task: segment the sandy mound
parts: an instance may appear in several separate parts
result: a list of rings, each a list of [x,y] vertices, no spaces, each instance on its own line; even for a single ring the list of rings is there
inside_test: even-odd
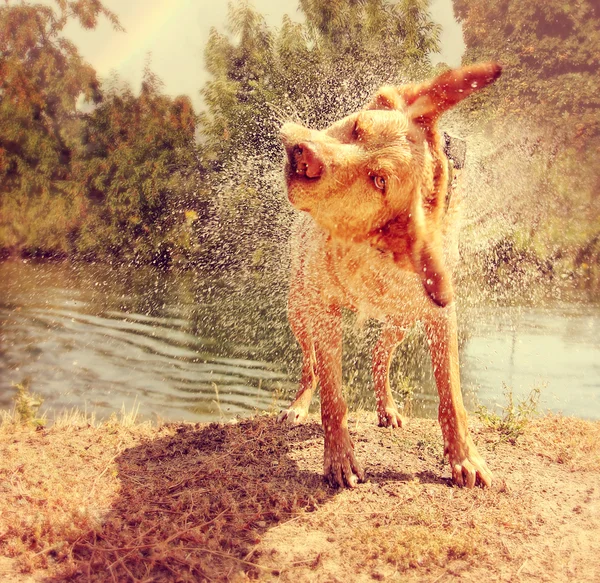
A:
[[[288,581],[443,581],[459,576],[466,581],[599,581],[600,569],[600,424],[552,416],[532,422],[514,446],[488,428],[475,427],[475,439],[497,479],[490,490],[453,488],[442,454],[441,434],[434,420],[411,420],[407,429],[391,430],[376,427],[374,415],[353,415],[350,425],[359,458],[365,463],[369,480],[352,491],[331,489],[321,478],[323,436],[316,419],[294,428],[280,427],[270,415],[228,424],[124,427],[110,422],[99,426],[57,427],[39,431],[12,430],[0,434],[0,554],[0,577],[5,581],[217,581],[250,579]]]

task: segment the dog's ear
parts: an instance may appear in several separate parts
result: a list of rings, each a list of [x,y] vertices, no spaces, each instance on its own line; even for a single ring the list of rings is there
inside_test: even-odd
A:
[[[502,69],[499,64],[491,62],[489,63],[482,63],[448,71],[428,82],[420,84],[403,86],[398,89],[410,117],[416,120],[435,121],[446,111],[474,93],[486,87],[495,81],[501,74]]]
[[[383,86],[377,93],[365,109],[394,110],[405,110],[412,119],[426,121],[435,121],[446,111],[475,92],[484,88],[493,82],[500,76],[502,69],[499,64],[492,62],[477,64],[447,71],[434,79],[425,83],[404,85],[399,87]]]
[[[494,82],[501,75],[501,66],[496,63],[483,63],[448,71],[428,82],[397,87],[383,86],[368,105],[366,109],[399,110],[423,128],[433,157],[433,188],[426,199],[427,214],[423,206],[424,202],[420,197],[415,199],[409,221],[394,221],[390,226],[388,243],[399,260],[406,258],[406,241],[409,240],[409,253],[413,269],[419,275],[425,290],[434,303],[442,307],[452,302],[453,296],[452,282],[444,262],[442,241],[439,232],[439,222],[443,212],[447,186],[447,174],[445,158],[436,122],[443,113],[467,97]]]
[[[494,82],[501,74],[501,66],[496,63],[482,63],[445,72],[431,81],[416,85],[406,85],[397,89],[408,116],[425,128],[434,156],[434,188],[431,205],[431,214],[440,218],[443,207],[440,201],[445,200],[447,181],[440,140],[436,130],[436,122],[443,113],[467,97]],[[434,303],[442,307],[450,303],[454,297],[452,283],[444,262],[442,242],[436,225],[437,221],[428,229],[421,204],[422,200],[417,200],[410,226],[411,234],[411,257],[414,269],[421,279],[425,290]]]
[[[416,244],[412,251],[412,257],[415,268],[421,279],[424,289],[432,301],[440,307],[444,307],[452,302],[454,293],[451,279],[448,273],[443,260],[443,255],[441,243],[435,240],[429,239],[421,239],[416,241]]]
[[[444,263],[442,242],[438,232],[428,233],[422,210],[416,206],[409,229],[410,249],[411,262],[415,271],[419,276],[426,292],[433,302],[440,307],[444,307],[452,302],[454,293],[451,278]]]
[[[404,108],[405,103],[400,94],[399,90],[393,86],[390,85],[381,87],[364,109],[371,110],[400,110]]]

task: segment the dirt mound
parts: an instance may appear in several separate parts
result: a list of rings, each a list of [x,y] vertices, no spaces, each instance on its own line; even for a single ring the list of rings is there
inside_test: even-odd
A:
[[[2,581],[216,581],[253,579],[288,581],[370,581],[374,580],[441,581],[460,576],[463,580],[512,581],[600,580],[600,424],[551,416],[532,422],[514,446],[502,440],[492,430],[476,426],[474,436],[497,480],[490,490],[464,490],[451,486],[449,469],[442,458],[441,434],[435,421],[412,419],[406,429],[392,430],[375,427],[375,415],[357,413],[349,423],[359,458],[365,463],[369,480],[352,491],[331,489],[322,479],[323,435],[316,419],[294,428],[280,427],[270,415],[224,425],[169,425],[156,429],[111,425],[53,428],[36,432],[16,431],[0,433],[0,553],[10,558],[0,561]]]

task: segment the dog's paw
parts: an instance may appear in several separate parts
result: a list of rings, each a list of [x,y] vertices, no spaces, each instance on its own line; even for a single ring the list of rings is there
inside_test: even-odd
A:
[[[306,419],[308,413],[307,409],[290,406],[292,407],[281,411],[277,418],[278,423],[283,423],[291,425],[295,425]]]
[[[487,465],[469,436],[464,444],[456,444],[452,447],[447,448],[451,467],[453,482],[459,486],[463,487],[472,488],[478,485],[485,487],[490,487],[493,480],[493,476]]]
[[[352,442],[347,429],[344,428],[325,436],[324,471],[324,476],[332,486],[341,488],[345,487],[354,488],[359,482],[363,482],[365,477],[364,471],[356,459],[354,452],[354,446]]]
[[[389,406],[378,410],[378,426],[383,427],[400,428],[406,425],[406,420],[398,411],[395,405],[393,406]]]

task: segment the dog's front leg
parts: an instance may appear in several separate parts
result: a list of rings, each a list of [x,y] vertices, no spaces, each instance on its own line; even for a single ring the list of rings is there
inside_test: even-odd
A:
[[[426,321],[426,330],[430,347],[434,373],[439,393],[439,419],[444,440],[444,452],[448,455],[454,482],[471,488],[477,483],[483,486],[491,486],[492,475],[469,434],[466,411],[463,404],[460,383],[456,313],[453,303],[449,307],[436,309],[436,316]]]
[[[294,280],[290,290],[288,305],[288,316],[291,327],[302,350],[303,360],[301,376],[299,388],[292,404],[278,416],[278,421],[293,424],[299,423],[307,417],[313,393],[317,385],[316,364],[314,344],[309,324],[306,319],[309,311],[309,305],[306,301],[306,290]]]
[[[347,425],[347,406],[342,395],[342,369],[341,362],[342,344],[341,311],[338,306],[320,307],[314,306],[312,315],[313,333],[317,374],[320,383],[321,395],[321,414],[324,433],[324,475],[332,485],[353,487],[364,478],[364,472],[354,456],[354,446],[350,437]]]

